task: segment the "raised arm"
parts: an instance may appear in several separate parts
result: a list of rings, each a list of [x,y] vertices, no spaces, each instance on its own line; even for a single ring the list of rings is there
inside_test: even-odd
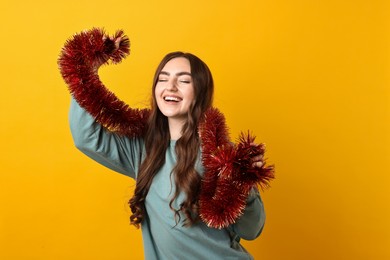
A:
[[[72,98],[69,114],[69,119],[70,127],[75,146],[82,152],[95,161],[115,171],[126,175],[133,178],[136,178],[136,174],[144,152],[143,138],[131,138],[111,132],[95,121],[95,119]]]
[[[87,110],[100,124],[112,132],[130,137],[142,137],[145,132],[147,119],[149,115],[149,110],[145,109],[142,110],[130,108],[127,104],[117,98],[114,93],[108,90],[101,81],[97,73],[100,66],[109,62],[118,63],[129,54],[130,43],[128,38],[124,35],[122,31],[118,31],[112,38],[106,35],[103,30],[95,28],[75,35],[67,41],[60,54],[58,61],[60,72],[72,95],[77,101],[80,106]]]

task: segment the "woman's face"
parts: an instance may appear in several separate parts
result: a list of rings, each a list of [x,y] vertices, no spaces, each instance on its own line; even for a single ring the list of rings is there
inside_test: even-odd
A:
[[[170,120],[174,119],[185,120],[187,117],[187,113],[194,99],[194,88],[191,73],[191,68],[188,59],[181,57],[171,59],[165,66],[164,66],[159,75],[155,90],[155,96],[158,107],[164,116],[165,115]]]

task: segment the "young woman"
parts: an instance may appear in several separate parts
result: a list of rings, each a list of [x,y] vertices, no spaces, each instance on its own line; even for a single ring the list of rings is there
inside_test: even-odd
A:
[[[99,67],[110,60],[116,64],[129,53],[129,39],[120,31],[112,37],[107,36],[101,29],[93,29],[76,35],[65,44],[59,59],[60,71],[72,95],[70,114],[70,125],[76,147],[96,161],[113,170],[126,175],[136,180],[134,195],[129,203],[132,213],[129,221],[136,226],[141,226],[144,244],[145,259],[252,259],[252,257],[239,243],[241,238],[251,240],[259,236],[264,226],[265,216],[263,205],[256,185],[267,186],[269,180],[273,178],[273,166],[266,166],[263,157],[265,146],[254,144],[254,138],[249,135],[242,135],[238,144],[232,143],[229,139],[223,115],[212,106],[213,92],[214,88],[212,76],[206,64],[194,55],[181,52],[170,53],[163,58],[156,71],[153,82],[151,108],[139,110],[131,108],[119,99],[102,84],[97,73]]]

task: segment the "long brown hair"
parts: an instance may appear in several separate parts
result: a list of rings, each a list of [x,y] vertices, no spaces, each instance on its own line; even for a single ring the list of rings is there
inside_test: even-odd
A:
[[[182,129],[182,134],[181,138],[177,140],[175,148],[177,156],[177,162],[171,174],[174,174],[176,187],[175,192],[171,200],[169,205],[175,214],[175,219],[180,216],[179,212],[182,211],[186,215],[185,225],[191,225],[196,221],[197,205],[198,197],[200,189],[201,178],[195,169],[195,164],[199,154],[200,142],[197,130],[198,124],[203,114],[212,104],[214,88],[213,79],[210,71],[207,65],[201,60],[193,54],[180,52],[173,52],[166,55],[162,60],[156,70],[153,81],[151,108],[151,113],[149,118],[147,131],[145,137],[146,156],[140,167],[137,178],[134,194],[129,203],[132,213],[130,219],[131,223],[138,227],[144,219],[146,213],[145,208],[145,199],[151,185],[153,179],[165,162],[165,154],[170,142],[170,136],[168,122],[167,118],[162,114],[158,107],[154,93],[159,75],[166,63],[175,58],[182,57],[189,59],[194,89],[194,100],[189,109],[186,122]],[[186,198],[178,210],[173,208],[172,204],[182,191],[186,194]]]

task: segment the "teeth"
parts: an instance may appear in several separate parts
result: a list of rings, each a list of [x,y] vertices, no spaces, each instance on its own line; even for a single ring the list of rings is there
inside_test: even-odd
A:
[[[165,99],[163,100],[168,101],[173,101],[178,102],[181,100],[179,98],[170,96],[167,96],[163,98]]]

